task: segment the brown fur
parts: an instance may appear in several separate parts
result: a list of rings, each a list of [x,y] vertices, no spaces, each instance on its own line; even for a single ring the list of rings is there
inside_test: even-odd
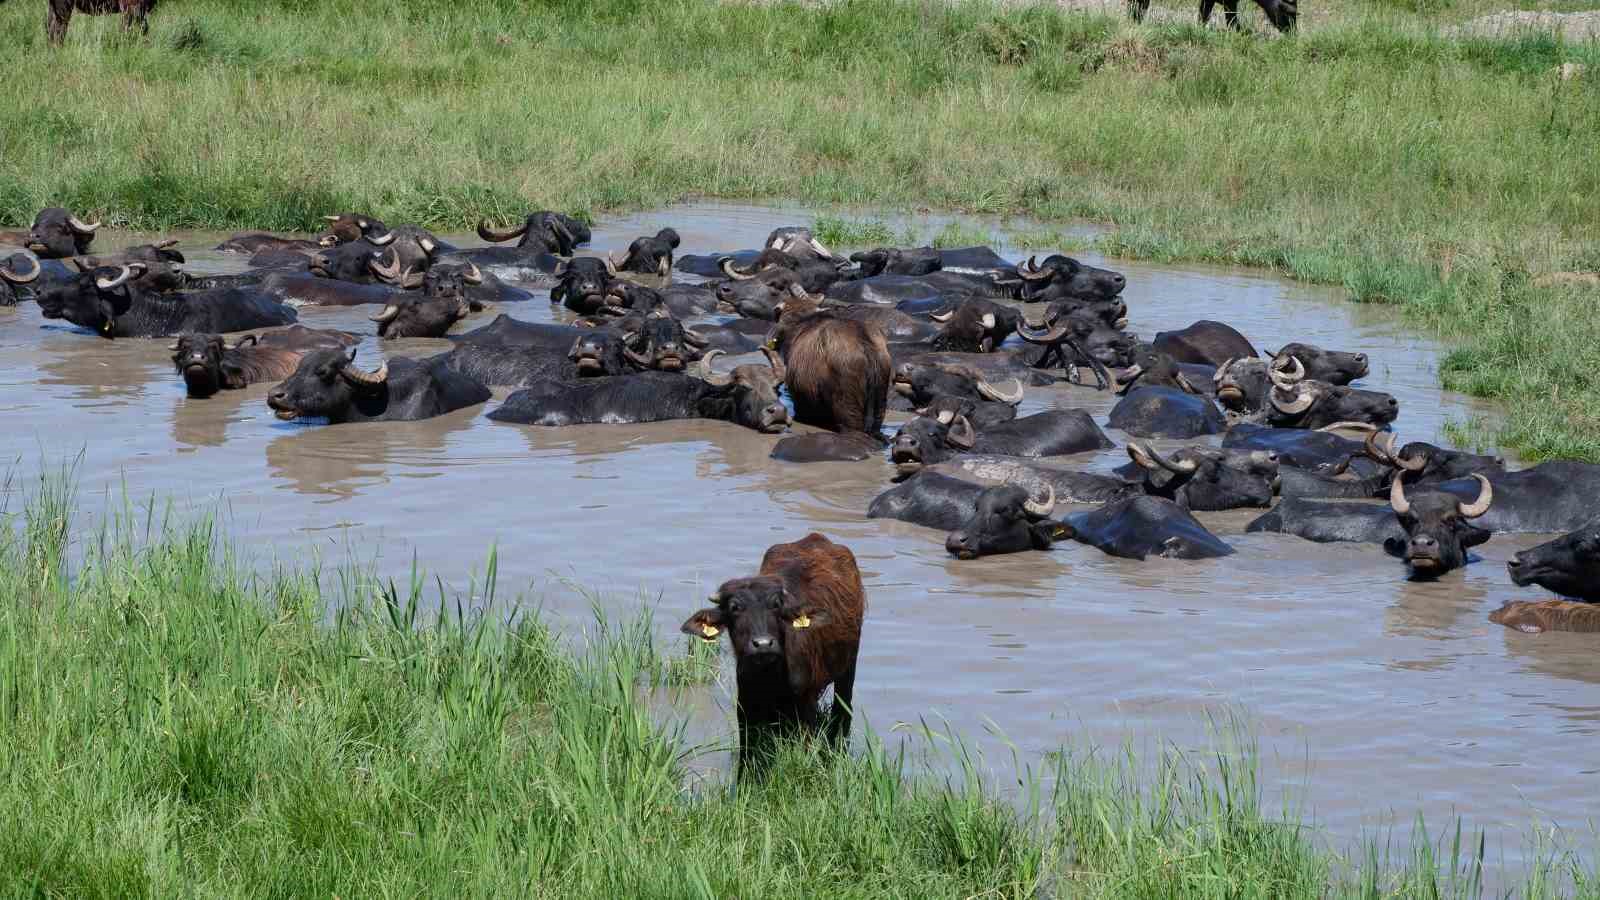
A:
[[[144,34],[148,34],[148,14],[155,5],[156,0],[48,0],[47,33],[50,44],[59,46],[63,42],[72,14],[76,12],[93,15],[122,13],[124,30],[130,29],[136,21]]]
[[[1510,601],[1489,615],[1489,622],[1530,633],[1537,633],[1545,631],[1600,632],[1600,604],[1593,604],[1561,600],[1541,601]]]
[[[245,346],[247,347],[224,351],[224,380],[228,389],[240,389],[250,384],[287,379],[297,368],[303,355],[302,351],[266,346]]]
[[[836,676],[848,671],[853,675],[866,606],[864,588],[856,559],[850,550],[817,533],[812,533],[797,542],[772,545],[763,556],[760,575],[782,577],[789,592],[803,605],[814,605],[829,610],[829,621],[795,636],[801,640],[801,654],[809,668],[809,689],[805,696],[806,702],[814,705],[828,685],[834,683]],[[791,653],[790,664],[796,659]]]
[[[786,307],[773,336],[785,365],[785,378],[799,421],[837,431],[859,431],[880,439],[892,377],[892,360],[883,332],[873,324],[842,319],[826,311],[809,312],[791,311]]]

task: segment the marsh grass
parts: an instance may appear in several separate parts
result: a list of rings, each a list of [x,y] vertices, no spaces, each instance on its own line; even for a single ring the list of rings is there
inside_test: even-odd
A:
[[[504,615],[477,616],[416,569],[401,584],[375,578],[368,569],[294,569],[235,558],[210,518],[180,525],[155,503],[93,523],[76,514],[70,478],[55,474],[28,488],[0,531],[0,894],[129,897],[192,895],[714,897],[734,896],[1469,897],[1483,842],[1440,842],[1394,862],[1373,843],[1346,862],[1296,812],[1265,810],[1251,742],[1225,744],[1209,759],[1168,750],[1151,767],[1129,753],[1110,764],[1066,753],[1018,769],[1021,782],[1001,787],[966,742],[926,725],[891,746],[868,731],[845,758],[802,744],[785,748],[767,778],[734,789],[718,776],[691,777],[701,750],[639,700],[639,688],[662,684],[662,660],[646,622],[596,623],[581,650],[514,606],[499,606],[492,551],[471,595]],[[1524,896],[1597,895],[1594,871],[1554,841],[1537,849]]]
[[[694,195],[861,206],[922,207],[1109,223],[1098,249],[1113,255],[1251,265],[1346,288],[1355,301],[1396,304],[1457,347],[1441,373],[1448,387],[1510,402],[1500,442],[1526,455],[1600,459],[1599,343],[1592,288],[1538,289],[1539,273],[1600,270],[1595,211],[1600,192],[1600,47],[1533,33],[1452,40],[1440,28],[1498,8],[1497,0],[1380,0],[1311,4],[1302,30],[1290,40],[1232,34],[1170,19],[1146,25],[1044,5],[843,0],[827,3],[721,3],[710,0],[461,0],[452,4],[189,0],[158,11],[148,41],[121,36],[112,17],[78,17],[64,50],[46,51],[36,3],[0,5],[12,107],[0,136],[0,222],[22,224],[43,204],[64,204],[129,228],[311,228],[325,211],[358,208],[389,219],[457,229],[547,206],[581,213],[655,206]],[[903,237],[870,228],[836,232],[845,246]],[[1550,71],[1562,62],[1587,63],[1590,73],[1563,83]]]

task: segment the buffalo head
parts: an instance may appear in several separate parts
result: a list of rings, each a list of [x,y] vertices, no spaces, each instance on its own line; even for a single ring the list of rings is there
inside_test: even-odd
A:
[[[946,550],[960,559],[969,560],[980,556],[1019,552],[1033,549],[1048,550],[1055,541],[1072,537],[1070,526],[1049,519],[1055,504],[1054,489],[1047,487],[1045,498],[1033,500],[1023,488],[1011,484],[986,488],[978,495],[973,514],[963,526],[947,536]]]
[[[269,392],[267,402],[278,418],[287,422],[302,417],[324,416],[335,422],[348,417],[351,410],[382,400],[387,390],[388,366],[385,361],[376,371],[365,371],[354,364],[356,350],[352,348],[348,353],[340,349],[313,350],[305,355],[292,375]]]
[[[1121,293],[1126,283],[1125,277],[1115,271],[1089,266],[1064,255],[1050,255],[1041,266],[1031,257],[1014,269],[1023,282],[1022,300],[1029,302],[1066,300],[1093,301],[1109,301]]]
[[[1411,578],[1430,579],[1467,564],[1467,550],[1489,540],[1490,533],[1473,525],[1471,521],[1487,513],[1493,501],[1493,488],[1486,477],[1474,474],[1480,485],[1480,495],[1470,504],[1445,491],[1416,490],[1408,497],[1402,478],[1391,481],[1390,503],[1401,526],[1406,532],[1409,539],[1390,538],[1386,543],[1387,552],[1405,559]]]
[[[64,208],[53,207],[44,209],[37,214],[27,237],[25,247],[45,259],[61,259],[86,253],[100,226],[100,222],[86,223]]]

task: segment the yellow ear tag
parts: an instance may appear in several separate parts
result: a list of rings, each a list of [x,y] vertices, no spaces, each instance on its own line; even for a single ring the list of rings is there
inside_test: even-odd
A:
[[[114,330],[115,324],[113,320],[108,320],[103,322],[101,330],[105,333],[109,333]]]
[[[701,632],[703,641],[710,643],[715,641],[720,632],[720,628],[707,624],[702,624]]]
[[[791,624],[794,629],[802,629],[809,628],[811,624],[811,619],[807,616],[803,615],[794,619]]]

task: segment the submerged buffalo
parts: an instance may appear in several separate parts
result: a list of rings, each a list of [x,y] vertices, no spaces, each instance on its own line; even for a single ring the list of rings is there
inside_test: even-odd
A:
[[[777,397],[778,374],[763,366],[738,366],[728,377],[716,376],[702,365],[703,378],[669,372],[650,372],[621,377],[592,378],[577,382],[541,381],[513,394],[488,417],[494,421],[543,426],[562,426],[582,424],[624,424],[686,419],[713,419],[727,421],[762,432],[776,433],[786,428],[789,414]]]
[[[1390,539],[1384,544],[1387,551],[1404,559],[1411,577],[1415,579],[1434,578],[1467,564],[1467,550],[1489,540],[1491,533],[1471,523],[1489,511],[1495,492],[1486,476],[1474,475],[1481,488],[1479,495],[1472,503],[1465,503],[1453,494],[1438,490],[1417,490],[1408,497],[1402,479],[1393,479],[1391,490],[1391,506],[1408,539]]]
[[[39,259],[28,253],[17,253],[0,262],[0,307],[14,306],[19,300],[18,292],[21,286],[35,282],[39,277],[42,267]]]
[[[965,417],[958,416],[948,423],[937,417],[920,416],[905,424],[890,442],[891,459],[901,477],[912,475],[923,467],[965,452],[1035,458],[1101,450],[1114,446],[1086,412],[1079,410],[1049,410],[995,425],[979,433]]]
[[[291,324],[298,318],[294,310],[261,293],[243,289],[224,289],[186,294],[165,294],[143,288],[141,281],[149,267],[136,261],[116,268],[100,268],[79,274],[74,280],[53,286],[37,298],[42,314],[46,319],[61,319],[92,330],[106,338],[168,336],[184,332],[225,333]]]
[[[385,361],[374,371],[366,371],[354,364],[356,350],[324,349],[307,352],[292,375],[269,392],[267,403],[279,419],[289,421],[304,417],[325,417],[331,424],[374,421],[401,421],[427,419],[487,401],[491,395],[489,388],[442,365],[439,357],[422,360],[401,358]]]
[[[931,247],[909,249],[885,248],[851,254],[850,260],[858,265],[856,277],[865,278],[886,274],[921,277],[943,269],[943,261],[938,251]]]
[[[1109,555],[1142,561],[1151,555],[1176,559],[1202,559],[1226,556],[1235,552],[1233,548],[1215,536],[1176,503],[1161,497],[1141,495],[1107,504],[1094,511],[1069,515],[1065,520],[1075,540],[1095,547]]]
[[[978,494],[971,515],[962,526],[948,534],[945,545],[948,552],[960,559],[971,560],[981,556],[1050,549],[1055,541],[1072,537],[1071,529],[1061,523],[1049,519],[1055,504],[1054,493],[1049,493],[1041,500],[1032,500],[1022,488],[1012,485],[1002,485],[984,489]]]
[[[1146,494],[1163,497],[1188,510],[1209,511],[1270,507],[1276,493],[1280,477],[1277,456],[1267,451],[1228,452],[1202,447],[1186,447],[1165,455],[1148,445],[1130,441],[1126,448],[1133,464],[1118,470],[1119,475],[1138,480]]]
[[[1269,378],[1273,383],[1265,410],[1267,424],[1281,428],[1319,429],[1346,423],[1356,423],[1382,427],[1394,421],[1399,415],[1399,401],[1389,394],[1334,385],[1306,378],[1304,368],[1296,361],[1290,359],[1291,367],[1286,372],[1269,371]]]
[[[1600,605],[1558,600],[1540,601],[1509,601],[1500,608],[1490,614],[1488,621],[1531,634],[1535,634],[1547,631],[1562,631],[1591,633],[1600,632]]]
[[[630,245],[626,257],[615,267],[621,272],[665,277],[670,274],[674,261],[674,253],[681,243],[681,239],[677,231],[669,227],[661,229],[654,236],[637,238]]]
[[[1156,437],[1185,439],[1220,433],[1225,430],[1226,419],[1208,397],[1165,386],[1141,386],[1130,391],[1111,411],[1108,422],[1110,426],[1136,437]]]
[[[324,249],[356,241],[369,236],[377,237],[381,241],[390,230],[382,222],[372,217],[355,213],[322,216],[329,224],[327,230],[309,239],[288,237],[262,232],[248,232],[236,234],[221,242],[215,249],[222,252],[254,254],[285,251],[296,253],[312,254]]]
[[[1181,330],[1158,333],[1152,343],[1152,349],[1167,354],[1178,362],[1203,364],[1219,368],[1231,359],[1253,358],[1258,355],[1250,342],[1234,328],[1224,323],[1202,319]]]
[[[1044,302],[1067,299],[1084,300],[1109,300],[1121,293],[1126,284],[1126,278],[1121,273],[1089,266],[1065,255],[1051,255],[1040,265],[1032,257],[1015,268],[1015,275],[1022,280],[1021,299],[1027,302]]]
[[[25,248],[35,253],[42,259],[61,259],[86,254],[100,226],[100,222],[86,223],[66,209],[57,207],[42,209],[36,216],[24,242]]]
[[[579,220],[565,215],[546,210],[528,214],[521,225],[506,229],[493,228],[487,221],[479,223],[477,233],[481,238],[492,243],[502,243],[518,239],[516,247],[521,250],[563,257],[572,256],[576,246],[590,242],[591,230]]]
[[[357,337],[341,332],[311,329],[296,325],[282,330],[248,335],[229,345],[221,334],[183,334],[171,347],[174,366],[184,381],[189,396],[197,399],[209,397],[223,390],[241,389],[251,384],[285,379],[295,371],[304,355],[312,349],[349,347],[357,342]]]
[[[483,275],[474,263],[465,267],[453,266],[432,266],[421,280],[423,291],[418,295],[401,295],[394,298],[377,314],[369,318],[376,323],[379,336],[392,339],[412,337],[442,337],[457,323],[481,306],[472,302],[467,293],[469,287],[483,283]]]
[[[1296,361],[1303,369],[1305,377],[1339,386],[1347,385],[1352,381],[1365,377],[1369,372],[1369,360],[1365,354],[1326,350],[1317,346],[1299,342],[1295,342],[1283,346],[1273,357],[1273,362],[1287,368],[1290,360]]]
[[[1538,585],[1561,596],[1600,603],[1600,518],[1572,532],[1514,555],[1506,564],[1511,580],[1518,586]]]

